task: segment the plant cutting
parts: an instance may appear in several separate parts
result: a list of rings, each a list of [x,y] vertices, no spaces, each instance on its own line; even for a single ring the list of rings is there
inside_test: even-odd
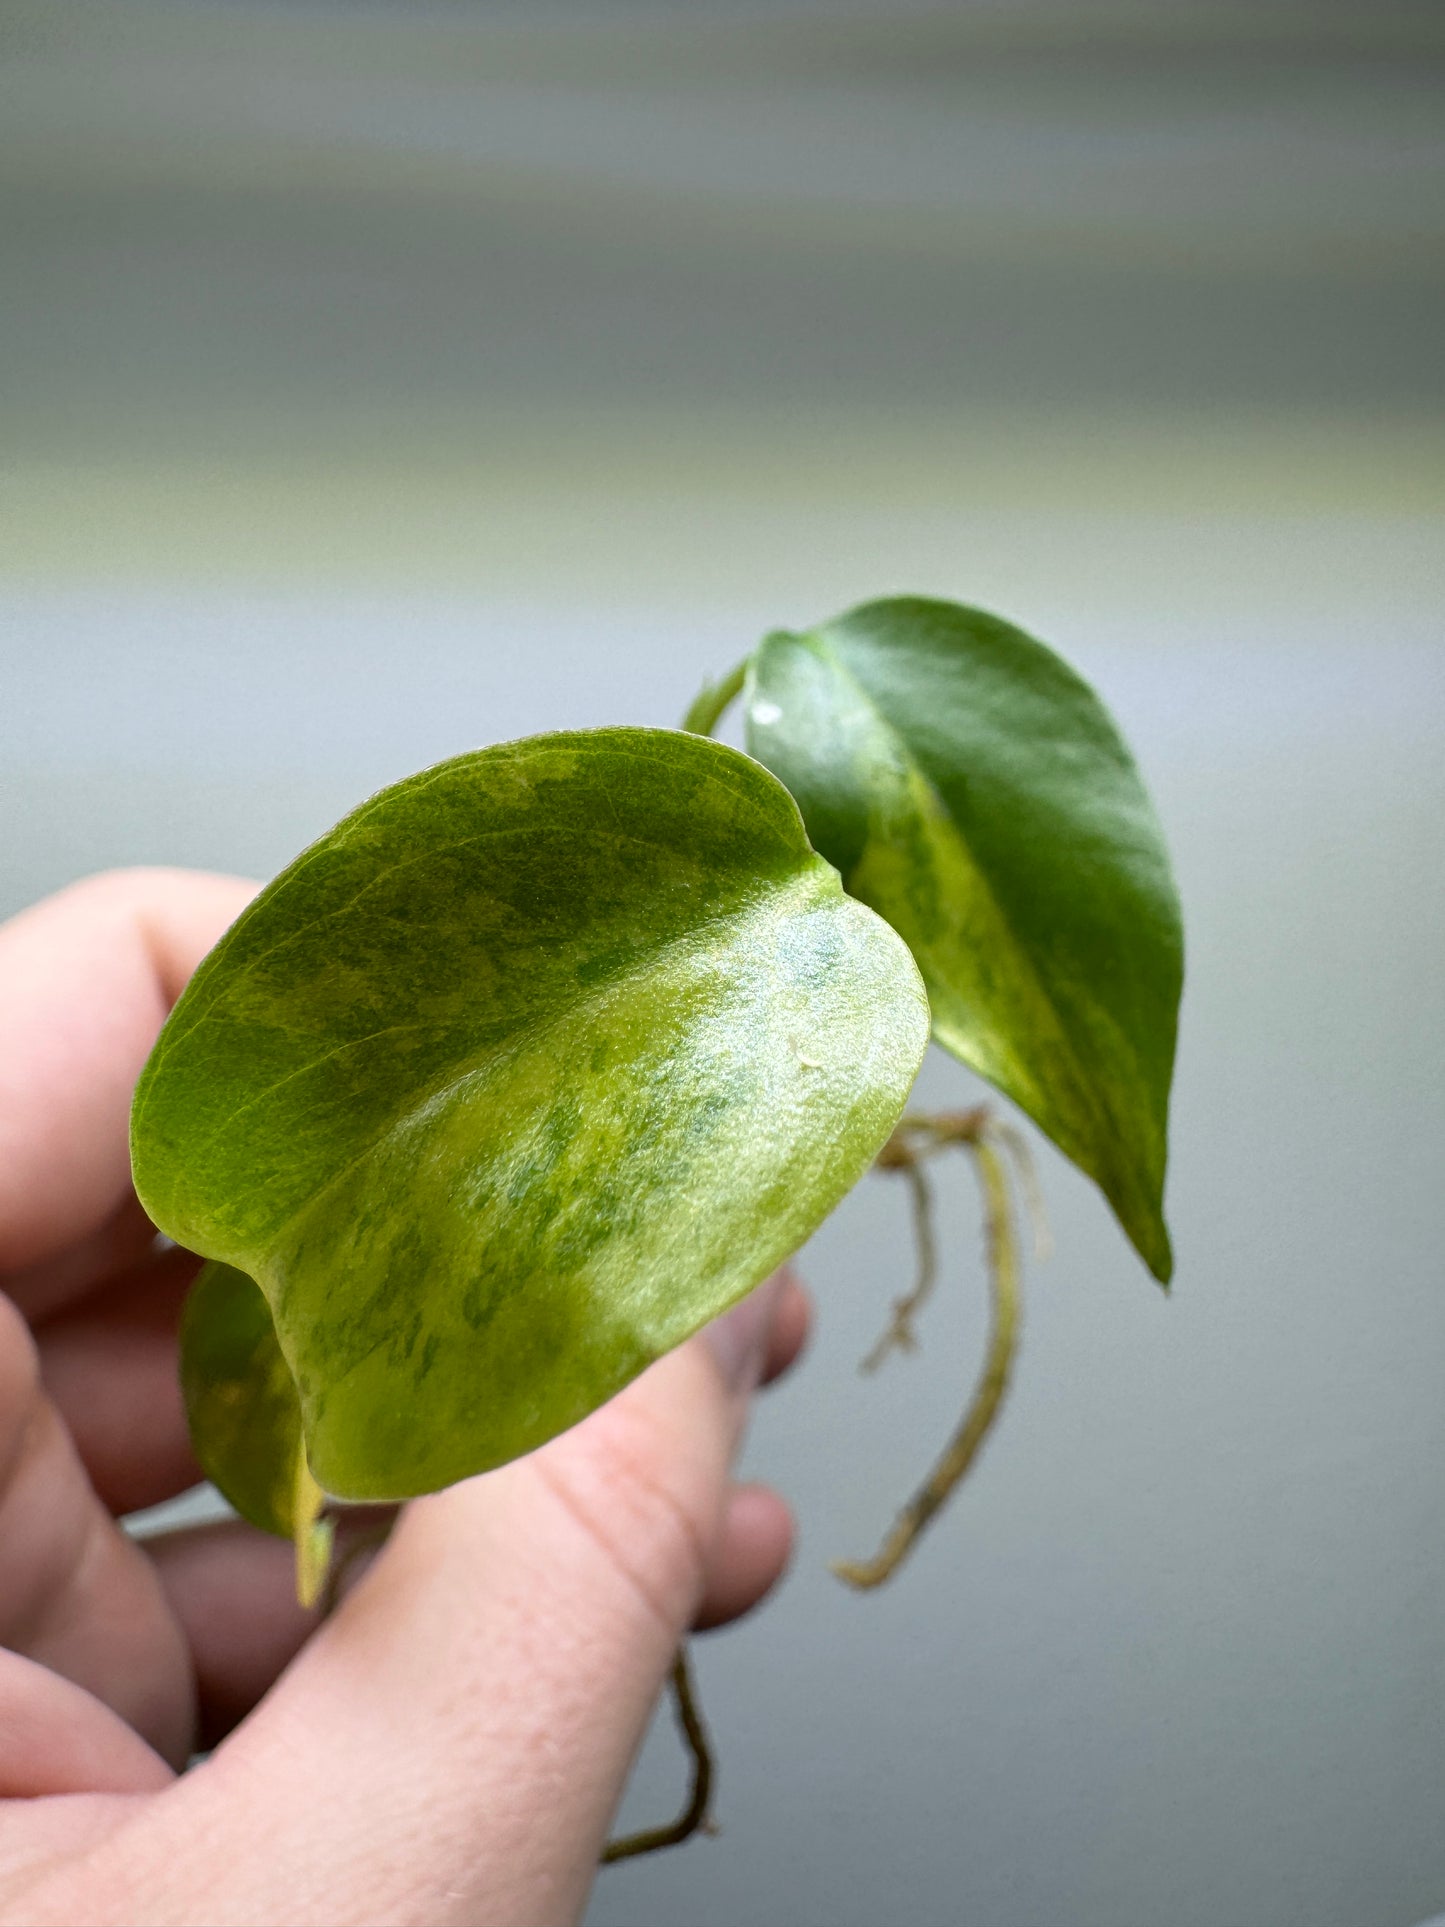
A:
[[[799,1247],[871,1166],[904,1175],[913,1194],[919,1271],[874,1356],[908,1343],[936,1270],[926,1166],[955,1147],[973,1158],[982,1189],[994,1318],[986,1362],[958,1430],[874,1557],[837,1568],[859,1587],[887,1577],[966,1472],[1004,1397],[1016,1341],[1020,1267],[1010,1167],[1030,1181],[1019,1133],[984,1107],[927,1117],[906,1107],[929,1036],[1020,1108],[1098,1186],[1151,1273],[1166,1284],[1173,1264],[1163,1210],[1168,1104],[1183,962],[1179,910],[1161,832],[1130,754],[1096,694],[1046,646],[992,615],[942,601],[901,597],[867,604],[805,633],[776,632],[692,706],[681,731],[613,727],[532,737],[457,757],[380,792],[316,842],[257,897],[201,965],[167,1021],[134,1094],[131,1159],[138,1196],[162,1232],[206,1258],[182,1320],[181,1375],[198,1460],[241,1515],[295,1541],[300,1596],[322,1594],[340,1507],[410,1498],[506,1463],[576,1423],[652,1362],[742,1297]],[[613,1856],[681,1838],[706,1812],[707,1756],[682,1656],[673,1677],[695,1761],[694,1800],[680,1823],[614,1847]],[[743,702],[747,755],[711,738],[733,700]]]

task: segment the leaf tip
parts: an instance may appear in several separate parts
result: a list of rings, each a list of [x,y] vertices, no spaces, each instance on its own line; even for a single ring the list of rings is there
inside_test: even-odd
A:
[[[1133,1236],[1133,1241],[1151,1274],[1168,1296],[1174,1271],[1174,1255],[1168,1230],[1161,1213],[1144,1228],[1144,1237]]]

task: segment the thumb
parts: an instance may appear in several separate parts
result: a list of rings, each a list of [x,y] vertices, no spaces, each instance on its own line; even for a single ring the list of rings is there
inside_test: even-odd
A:
[[[731,1465],[765,1353],[779,1286],[773,1280],[704,1334],[661,1361],[582,1424],[524,1460],[408,1506],[385,1552],[260,1709],[206,1765],[163,1796],[177,1840],[215,1843],[235,1827],[270,1847],[263,1865],[247,1854],[246,1891],[208,1918],[325,1921],[560,1923],[581,1913],[625,1777],[678,1644],[695,1613],[724,1513]],[[181,1815],[181,1802],[203,1801],[210,1811]]]

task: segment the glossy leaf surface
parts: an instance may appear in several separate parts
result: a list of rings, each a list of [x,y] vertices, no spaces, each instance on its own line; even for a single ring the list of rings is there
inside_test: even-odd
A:
[[[309,850],[258,897],[202,964],[162,1033],[137,1089],[131,1133],[135,1183],[152,1218],[176,1240],[250,1274],[264,1291],[299,1397],[310,1465],[324,1489],[343,1498],[397,1498],[436,1488],[525,1452],[584,1416],[651,1361],[744,1294],[799,1245],[865,1169],[901,1111],[927,1039],[927,1001],[907,949],[810,849],[794,802],[765,769],[718,743],[673,732],[617,729],[540,737],[463,756],[380,793]]]
[[[928,987],[936,1039],[1021,1106],[1102,1189],[1147,1265],[1166,1282],[1173,1262],[1162,1210],[1168,1107],[1183,964],[1179,908],[1160,829],[1129,752],[1097,696],[1050,649],[995,617],[950,603],[909,598],[872,602],[808,633],[770,635],[753,658],[746,695],[748,745],[798,799],[814,846],[841,870],[847,890],[885,916],[910,944]]]

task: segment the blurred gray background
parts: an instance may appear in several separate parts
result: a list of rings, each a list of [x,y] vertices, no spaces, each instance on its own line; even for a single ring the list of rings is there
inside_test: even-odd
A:
[[[889,1592],[857,1599],[828,1578],[826,1557],[867,1551],[941,1439],[975,1370],[985,1319],[970,1187],[961,1168],[944,1216],[948,1275],[920,1357],[855,1377],[907,1265],[905,1199],[869,1179],[802,1256],[821,1314],[813,1355],[759,1415],[748,1464],[794,1498],[803,1522],[798,1567],[772,1608],[699,1650],[701,1684],[721,1755],[720,1838],[602,1876],[591,1925],[970,1923],[970,1927],[1406,1927],[1445,1906],[1445,1212],[1442,551],[1445,12],[1433,5],[1066,4],[495,7],[6,4],[0,7],[0,912],[105,864],[168,861],[267,874],[375,786],[464,747],[561,724],[670,721],[765,628],[822,618],[865,596],[908,588],[983,602],[1052,640],[1098,682],[1136,746],[1175,850],[1190,942],[1169,1200],[1180,1269],[1166,1302],[1084,1183],[1040,1151],[1059,1255],[1032,1271],[1018,1387],[975,1478]],[[624,1817],[651,1821],[677,1804],[682,1765],[664,1724],[641,1761]],[[951,1103],[972,1094],[962,1071],[930,1061],[926,1094]]]

